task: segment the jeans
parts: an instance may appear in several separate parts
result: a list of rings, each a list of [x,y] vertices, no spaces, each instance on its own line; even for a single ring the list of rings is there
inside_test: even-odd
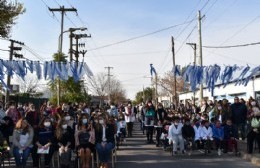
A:
[[[244,140],[246,136],[246,123],[240,123],[238,124],[234,124],[237,129],[238,133],[240,133],[240,138],[241,136],[242,140]]]
[[[214,138],[215,143],[216,147],[216,149],[223,149],[223,140],[217,139],[219,138]]]
[[[13,152],[13,153],[15,160],[17,168],[18,167],[22,166],[24,167],[26,166],[26,162],[30,154],[31,150],[31,148],[27,147],[24,151],[23,149],[23,153],[20,154],[19,151],[20,149],[18,147],[14,147]]]
[[[112,149],[115,147],[115,144],[110,142],[106,144],[104,148],[103,147],[101,143],[97,143],[96,146],[96,150],[97,150],[100,162],[105,163],[107,163],[109,160],[109,158],[111,154]]]

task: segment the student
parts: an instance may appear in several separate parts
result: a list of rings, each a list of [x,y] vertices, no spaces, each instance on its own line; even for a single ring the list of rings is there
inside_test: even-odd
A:
[[[194,142],[195,132],[193,127],[191,126],[190,121],[188,118],[184,120],[184,126],[182,128],[182,135],[186,143],[186,144],[190,142],[194,143],[192,142]]]
[[[155,108],[152,103],[151,101],[148,101],[146,106],[145,119],[145,125],[147,133],[146,135],[147,137],[147,142],[148,144],[152,144],[154,143],[153,138],[154,126],[156,117]]]
[[[75,134],[75,142],[80,159],[81,157],[82,168],[89,168],[91,155],[91,152],[94,152],[95,148],[94,144],[95,142],[95,131],[93,127],[92,123],[89,122],[86,115],[83,115],[83,116],[79,118],[78,130]]]
[[[38,151],[43,150],[47,151],[46,152],[46,154],[44,154],[45,160],[44,158],[45,164],[45,168],[49,168],[50,166],[49,167],[52,157],[52,156],[57,146],[55,136],[55,131],[52,123],[50,118],[47,117],[43,119],[39,126],[39,130],[35,131],[34,141],[35,143],[32,154],[33,162],[33,167],[38,167],[39,165],[39,155],[42,154]]]
[[[114,149],[115,145],[115,141],[114,134],[115,134],[113,125],[107,123],[106,117],[102,116],[100,116],[99,119],[98,124],[96,124],[95,134],[96,144],[96,148],[102,168],[108,168],[108,163],[111,152]]]
[[[22,119],[20,119],[17,123],[13,133],[13,153],[15,158],[16,166],[21,168],[25,168],[26,167],[26,163],[31,151],[33,145],[32,144],[34,133],[33,129],[27,121],[28,120]]]
[[[193,128],[195,133],[195,137],[194,140],[196,144],[197,149],[202,149],[203,147],[201,134],[202,126],[199,120],[195,119],[194,119],[193,123],[194,122]]]
[[[125,113],[124,111],[125,116],[125,120],[127,125],[126,129],[127,127],[127,135],[128,137],[132,137],[133,123],[135,120],[135,118],[134,107],[133,107],[131,102],[129,100],[127,107],[125,107]]]
[[[201,132],[202,141],[204,145],[205,149],[205,153],[211,153],[211,151],[210,151],[213,139],[212,135],[213,136],[212,128],[209,125],[209,121],[207,120],[203,120],[201,123],[201,125],[203,125],[200,134]]]
[[[61,165],[62,168],[66,168],[69,167],[71,159],[71,149],[75,148],[74,147],[74,134],[72,128],[68,126],[64,119],[61,119],[58,123],[55,134],[56,135],[57,143],[59,147],[59,153]]]
[[[179,117],[175,117],[173,121],[173,124],[170,126],[169,131],[169,142],[170,140],[173,144],[173,153],[176,154],[177,154],[177,147],[178,143],[180,147],[180,152],[181,150],[183,154],[185,153],[184,150],[184,140],[182,134],[182,127],[183,127],[182,123],[180,123]]]
[[[236,154],[238,152],[237,147],[237,143],[236,139],[238,139],[238,133],[236,128],[232,123],[231,119],[227,119],[226,125],[224,127],[224,153],[228,152],[232,152],[233,147],[235,151]]]
[[[260,110],[257,111],[256,111],[252,114],[252,118],[250,127],[249,131],[250,130],[247,136],[248,152],[250,154],[254,153],[253,152],[253,146],[255,139],[258,144],[259,152],[260,154]]]
[[[220,157],[221,153],[221,149],[223,149],[224,132],[224,128],[221,125],[221,123],[218,119],[215,124],[215,127],[214,125],[212,129],[213,135],[213,136],[216,146],[217,151],[218,149],[218,154]]]

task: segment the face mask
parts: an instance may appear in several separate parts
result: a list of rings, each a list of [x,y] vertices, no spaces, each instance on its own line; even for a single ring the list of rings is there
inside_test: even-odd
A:
[[[99,120],[100,125],[101,124],[104,124],[104,120]]]
[[[46,127],[50,127],[51,123],[49,122],[44,122],[44,126]]]
[[[148,102],[148,106],[151,106],[153,104],[149,103]]]
[[[62,126],[62,127],[64,130],[67,129],[67,124],[63,125]]]
[[[67,121],[71,120],[70,119],[70,116],[66,116],[65,119]]]
[[[14,109],[16,107],[14,106],[10,106],[11,109]]]
[[[128,104],[128,107],[131,107],[131,104]]]
[[[94,120],[95,123],[98,123],[98,120]]]
[[[218,106],[218,110],[222,110],[222,107],[220,106]]]
[[[50,119],[52,123],[54,120],[52,117],[51,119]]]
[[[158,109],[162,109],[161,105],[160,107],[159,105]]]
[[[251,105],[254,106],[256,105],[256,102],[252,101],[254,102],[251,102]]]
[[[190,125],[190,122],[185,122],[186,125]]]
[[[178,122],[174,122],[174,125],[178,125]]]
[[[83,124],[87,124],[88,120],[87,119],[83,119],[82,122]]]

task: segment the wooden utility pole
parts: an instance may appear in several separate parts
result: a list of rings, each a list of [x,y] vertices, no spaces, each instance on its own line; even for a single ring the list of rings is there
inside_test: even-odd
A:
[[[111,75],[111,71],[110,70],[114,68],[109,66],[104,68],[108,70],[108,75],[107,73],[108,79],[108,95],[109,103],[111,103],[111,90],[110,77],[114,75]]]
[[[177,86],[176,75],[174,72],[174,93],[175,105],[175,109],[177,109],[178,105],[177,90],[176,91]],[[174,43],[174,39],[172,35],[171,39],[172,45],[172,53],[173,63],[173,67],[175,67],[176,66],[175,61],[175,52]]]
[[[201,12],[199,10],[198,12],[198,26],[199,42],[199,64],[202,68],[203,64],[202,49],[202,41],[201,26],[201,20],[202,20],[201,16]],[[202,102],[203,98],[203,84],[201,84],[200,87],[200,102]]]
[[[66,8],[63,6],[59,7],[61,8],[49,8],[49,11],[52,12],[61,12],[61,29],[59,42],[58,51],[59,52],[58,55],[58,59],[59,63],[61,59],[60,57],[62,53],[63,39],[63,34],[64,20],[64,16],[66,12],[77,12],[77,9],[73,8]],[[60,105],[60,80],[58,80],[57,93],[57,105]]]
[[[12,61],[13,59],[14,51],[17,51],[22,49],[22,47],[15,47],[14,45],[15,43],[20,45],[24,45],[24,43],[18,41],[12,40],[10,40],[11,43],[9,47],[10,48],[9,61]],[[9,90],[11,85],[11,78],[9,74],[7,77],[7,87],[9,88],[6,88],[5,103],[6,104],[9,102],[10,92]]]

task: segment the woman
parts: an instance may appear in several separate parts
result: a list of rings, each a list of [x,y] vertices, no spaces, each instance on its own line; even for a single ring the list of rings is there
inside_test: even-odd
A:
[[[100,123],[96,124],[95,136],[96,142],[96,148],[102,168],[108,168],[108,163],[111,152],[114,149],[115,145],[115,141],[114,134],[115,134],[113,125],[107,123],[107,121],[105,117],[103,116],[99,116],[99,122]]]
[[[69,166],[71,159],[71,149],[75,148],[74,147],[74,134],[71,128],[67,124],[64,120],[63,118],[62,120],[60,120],[57,126],[56,133],[57,142],[59,147],[59,153],[61,165],[61,167],[69,167]]]
[[[259,107],[255,101],[252,101],[251,104],[252,104],[251,121],[251,128],[248,130],[250,130],[247,136],[248,152],[250,154],[252,154],[253,150],[253,145],[255,140],[256,140],[258,144],[258,148],[260,145],[260,111]],[[259,149],[259,154],[260,152],[260,147]]]
[[[78,153],[82,163],[82,168],[89,168],[91,155],[91,152],[94,152],[95,136],[95,132],[91,123],[90,124],[86,116],[87,115],[83,115],[83,116],[79,118],[78,130],[75,135],[75,141]]]
[[[33,129],[27,121],[26,119],[20,119],[17,123],[13,133],[13,153],[15,158],[16,166],[18,167],[25,168],[26,166],[26,162],[30,154],[32,146],[32,142],[34,134],[34,133]]]
[[[147,133],[146,136],[147,134],[147,143],[150,144],[154,143],[153,138],[154,126],[156,118],[155,108],[152,103],[151,101],[148,101],[146,106],[145,119],[145,125]]]
[[[125,120],[127,125],[126,129],[127,127],[127,135],[128,137],[132,137],[133,123],[135,120],[134,107],[133,107],[131,102],[129,100],[127,107],[125,107],[125,113],[124,111],[125,116]]]
[[[33,167],[38,167],[39,165],[39,156],[40,154],[44,154],[45,158],[45,167],[48,168],[52,158],[52,156],[54,152],[57,147],[55,137],[55,131],[52,123],[50,118],[46,117],[40,123],[39,128],[35,134],[34,139],[35,145],[33,149],[32,155],[33,161]],[[45,154],[44,152],[45,150]]]

